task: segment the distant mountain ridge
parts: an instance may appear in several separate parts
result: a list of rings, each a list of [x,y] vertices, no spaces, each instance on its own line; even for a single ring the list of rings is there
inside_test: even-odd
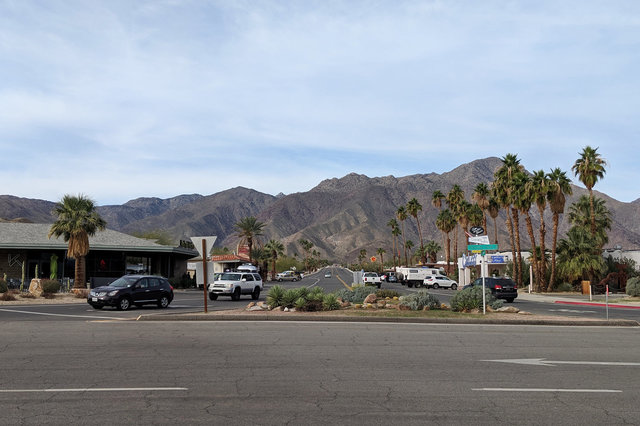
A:
[[[434,223],[439,210],[431,205],[432,191],[439,190],[446,194],[454,184],[460,185],[469,201],[476,183],[493,181],[493,172],[502,164],[499,158],[490,157],[462,165],[446,173],[417,174],[397,178],[393,176],[373,177],[352,173],[340,178],[326,179],[307,192],[273,196],[243,187],[233,188],[210,195],[187,194],[165,199],[144,197],[131,200],[121,205],[98,206],[98,211],[107,222],[109,228],[128,233],[164,230],[177,240],[199,235],[218,235],[217,245],[224,245],[235,251],[237,241],[234,224],[245,216],[255,216],[265,224],[264,239],[274,238],[283,242],[289,255],[303,253],[297,243],[301,237],[312,241],[316,250],[329,259],[353,261],[363,247],[372,256],[380,246],[386,250],[385,258],[391,258],[392,239],[387,222],[394,217],[398,207],[415,197],[424,208],[419,216],[424,241],[434,240],[442,244],[442,238]],[[626,249],[640,248],[640,199],[630,203],[623,203],[600,193],[596,195],[605,199],[614,219],[607,247],[621,246]],[[52,223],[54,202],[0,195],[0,218],[27,220],[39,223]],[[420,243],[414,218],[410,217],[405,223],[407,236],[417,248]],[[510,248],[502,211],[498,221],[500,248]],[[588,193],[585,189],[574,186],[572,196],[567,199],[566,208],[581,195]],[[521,239],[523,248],[529,248],[529,238],[522,219]],[[539,218],[534,207],[531,214],[537,234]],[[547,211],[544,218],[549,225],[547,235],[550,243],[551,213]],[[560,231],[563,235],[569,227],[562,215]],[[493,221],[488,217],[488,233],[493,241]],[[465,242],[461,235],[458,244],[460,252]]]

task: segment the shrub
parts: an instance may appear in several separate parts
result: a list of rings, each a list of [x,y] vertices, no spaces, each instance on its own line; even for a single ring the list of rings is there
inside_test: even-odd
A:
[[[323,306],[324,310],[336,310],[340,309],[340,303],[339,303],[335,294],[326,294],[323,299]]]
[[[398,291],[389,289],[380,289],[382,290],[377,290],[375,294],[379,298],[385,298],[389,297],[390,298],[399,297],[400,295]]]
[[[304,297],[300,297],[295,301],[294,306],[296,309],[297,310],[304,310],[306,305],[307,305],[307,301]]]
[[[633,297],[640,297],[640,277],[633,277],[627,281],[626,288],[626,294]]]
[[[41,281],[41,286],[44,294],[51,294],[59,292],[61,286],[60,282],[56,280],[45,279]]]
[[[343,301],[347,301],[351,303],[362,303],[366,297],[370,294],[376,293],[376,289],[371,287],[359,286],[353,286],[352,288],[353,290],[344,289],[337,292],[335,294],[337,298],[341,298]]]
[[[6,281],[0,279],[0,293],[6,293],[8,290],[8,286]]]
[[[55,293],[47,293],[43,292],[42,297],[46,299],[55,299]]]
[[[5,301],[14,301],[16,300],[15,296],[11,293],[7,292],[5,292],[0,295],[0,300]]]
[[[267,295],[266,301],[269,307],[274,308],[282,305],[282,299],[285,291],[283,287],[279,285],[274,285],[276,286],[271,287]]]
[[[573,287],[570,283],[564,282],[559,284],[558,284],[555,289],[556,292],[571,292],[573,291]]]
[[[293,308],[296,301],[300,297],[298,289],[288,289],[283,293],[282,298],[281,306],[285,307],[286,308]]]
[[[27,292],[20,294],[21,299],[22,298],[29,299],[34,299],[36,296],[34,294]]]
[[[496,299],[490,303],[489,306],[494,310],[496,310],[503,307],[504,303],[504,301],[500,299]]]
[[[324,293],[324,289],[320,287],[314,287],[309,293],[307,296],[307,300],[315,302],[322,302],[324,298],[325,294]]]
[[[474,286],[457,292],[452,298],[450,303],[452,311],[468,311],[474,309],[478,309],[482,308],[482,286]],[[485,300],[486,304],[493,307],[492,303],[495,301],[495,297],[491,293],[491,289],[485,288]]]
[[[427,290],[420,290],[419,292],[408,295],[401,298],[400,305],[404,306],[408,306],[412,310],[422,310],[426,307],[429,309],[440,309],[440,304],[439,299],[433,295],[429,294]]]

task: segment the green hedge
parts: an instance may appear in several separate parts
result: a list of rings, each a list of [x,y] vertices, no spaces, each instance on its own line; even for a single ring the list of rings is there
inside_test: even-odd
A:
[[[438,298],[433,295],[428,293],[428,291],[423,289],[417,292],[400,298],[400,305],[409,307],[412,310],[423,310],[425,307],[432,310],[440,308],[440,302]]]
[[[627,281],[626,288],[626,294],[633,297],[640,297],[640,277],[633,277]]]
[[[45,279],[41,281],[41,286],[44,294],[51,294],[56,293],[60,291],[61,286],[60,282],[56,280]]]

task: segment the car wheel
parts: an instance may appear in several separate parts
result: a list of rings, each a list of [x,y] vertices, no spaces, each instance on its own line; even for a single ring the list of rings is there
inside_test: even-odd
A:
[[[456,284],[452,284],[451,287],[452,290],[457,290],[457,286]]]
[[[218,295],[214,293],[209,293],[209,299],[213,301],[218,299]]]
[[[513,303],[514,299],[515,298],[506,298],[507,303]]]
[[[279,279],[276,281],[281,282],[284,280],[282,278],[277,278]]]
[[[434,289],[438,289],[439,288],[439,284],[438,283],[434,283],[433,286]]]
[[[94,309],[99,310],[100,310],[104,307],[101,305],[91,305]]]
[[[407,282],[407,286],[408,288],[412,288],[413,286],[414,285],[410,282]]]
[[[379,283],[378,285],[377,283],[377,288],[380,289],[381,287],[381,283]]]
[[[158,303],[158,307],[161,308],[166,308],[168,307],[170,302],[167,296],[163,296],[159,299]]]
[[[260,289],[259,287],[255,287],[254,290],[251,295],[253,300],[258,300],[260,295]]]
[[[131,302],[129,298],[127,297],[122,297],[119,301],[117,305],[117,309],[120,310],[124,311],[128,310],[131,306]]]
[[[241,291],[240,287],[236,287],[233,292],[231,298],[234,302],[235,301],[239,300],[241,295]]]
[[[295,282],[297,281],[297,278],[293,278],[292,281]]]

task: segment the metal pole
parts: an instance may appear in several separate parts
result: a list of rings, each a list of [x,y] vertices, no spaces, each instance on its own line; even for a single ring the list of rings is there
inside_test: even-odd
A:
[[[531,291],[533,280],[533,271],[531,263],[530,266],[530,281],[528,291],[529,295],[531,292]]]
[[[609,291],[609,287],[610,286],[606,285],[606,298],[605,296],[606,302],[606,319],[609,320],[609,316],[608,301]]]
[[[483,264],[484,264],[484,259],[481,258],[481,267],[482,283],[483,283],[482,287],[483,307],[483,314],[486,315],[486,307],[485,282],[485,276]]]
[[[204,237],[202,240],[203,274],[203,284],[204,306],[204,313],[208,313],[207,290],[207,263],[206,242]]]

